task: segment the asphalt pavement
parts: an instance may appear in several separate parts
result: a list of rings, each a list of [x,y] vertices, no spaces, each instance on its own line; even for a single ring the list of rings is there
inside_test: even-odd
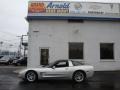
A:
[[[19,78],[18,78],[16,73],[13,72],[15,71],[26,67],[14,67],[10,66],[10,67],[1,66],[0,69],[0,90],[120,90],[120,71],[109,71],[99,72],[95,72],[95,73],[94,77],[82,83],[74,83],[73,81],[69,80],[41,80],[43,81],[39,80],[38,82],[33,83],[29,83],[24,81]]]

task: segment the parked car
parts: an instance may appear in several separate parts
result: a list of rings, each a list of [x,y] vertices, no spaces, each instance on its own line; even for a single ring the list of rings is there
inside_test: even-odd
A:
[[[17,61],[23,59],[23,57],[19,57],[19,58],[14,59],[12,63],[14,65],[16,65]]]
[[[4,56],[0,56],[0,60],[2,57]]]
[[[13,64],[14,61],[19,59],[16,57],[10,57],[10,64]]]
[[[17,65],[15,66],[22,65],[27,65],[27,57],[22,57],[13,61],[13,65]]]
[[[6,64],[7,65],[11,63],[13,61],[11,61],[9,56],[2,56],[4,57],[0,58],[0,64]]]
[[[46,66],[43,66],[42,68],[42,66],[38,68],[28,68],[20,71],[19,73],[19,77],[23,79],[28,81],[29,82],[34,82],[39,79],[52,78],[58,79],[59,78],[64,78],[71,79],[76,82],[84,82],[82,81],[86,80],[86,78],[92,77],[94,73],[94,67],[89,65],[86,65],[78,61],[66,60],[59,60]]]

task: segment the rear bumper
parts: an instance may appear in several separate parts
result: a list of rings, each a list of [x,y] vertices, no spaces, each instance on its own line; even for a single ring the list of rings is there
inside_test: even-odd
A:
[[[19,78],[23,78],[23,75],[19,74],[18,75]]]
[[[18,75],[19,78],[25,79],[25,73],[21,72],[19,72]]]
[[[4,61],[0,61],[0,64],[8,64],[8,62]]]

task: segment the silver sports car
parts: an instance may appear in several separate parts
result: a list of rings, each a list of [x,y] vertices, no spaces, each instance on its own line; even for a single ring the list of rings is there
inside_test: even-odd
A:
[[[34,82],[39,79],[52,78],[56,78],[54,79],[60,78],[64,78],[71,79],[76,82],[82,82],[87,78],[92,77],[94,73],[94,67],[89,65],[86,65],[78,61],[68,60],[59,60],[46,66],[42,66],[38,68],[28,68],[20,71],[19,73],[19,77],[25,79],[23,80],[27,80],[29,82]]]

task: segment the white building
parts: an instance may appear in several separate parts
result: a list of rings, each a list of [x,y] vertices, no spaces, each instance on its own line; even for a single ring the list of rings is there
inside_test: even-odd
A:
[[[105,3],[96,3],[74,2],[66,2],[48,1],[44,2],[40,1],[30,1],[29,4],[29,10],[28,14],[27,19],[29,23],[29,35],[28,62],[28,67],[36,67],[42,64],[47,64],[53,61],[61,59],[66,59],[79,60],[81,61],[92,65],[95,66],[95,70],[119,70],[120,68],[120,15],[120,5],[112,3],[113,4]]]

